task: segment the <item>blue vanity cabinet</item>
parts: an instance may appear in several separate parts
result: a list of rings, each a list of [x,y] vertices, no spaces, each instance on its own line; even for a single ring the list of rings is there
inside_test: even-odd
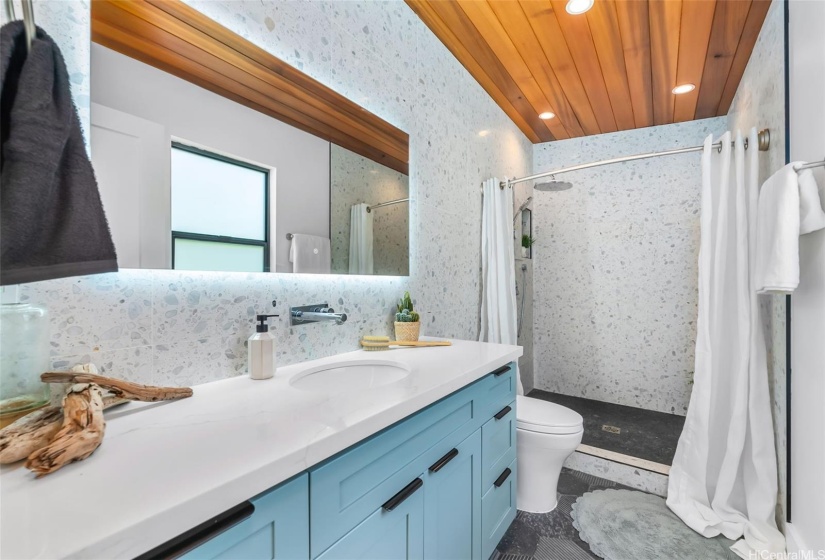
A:
[[[473,434],[429,467],[424,479],[424,555],[427,560],[452,560],[456,559],[481,560],[481,430],[476,430]]]
[[[511,363],[322,464],[310,470],[311,554],[312,559],[350,558],[355,559],[416,558],[420,549],[427,560],[486,560],[515,517],[515,474],[501,478],[502,471],[515,468],[515,369]],[[396,511],[388,511],[380,506],[415,480],[421,480],[414,493],[405,500],[403,525]],[[418,516],[418,499],[422,500],[421,525]]]
[[[422,480],[425,475],[421,474],[395,496],[392,498],[398,500],[398,504],[381,507],[319,556],[317,560],[422,560],[429,557],[424,555],[424,496]]]
[[[255,508],[253,515],[182,556],[186,560],[309,560],[309,512],[308,475],[304,473],[296,478],[272,489],[250,500]]]
[[[500,379],[489,375],[409,417],[310,470],[311,556],[316,558],[361,523],[401,489],[479,429],[488,418],[480,412],[486,409],[490,386],[500,384]]]
[[[482,499],[482,556],[485,560],[490,557],[517,514],[516,503],[516,493],[517,465],[515,459],[509,466],[504,469],[484,495]]]
[[[511,363],[314,467],[304,474],[251,500],[256,509],[252,516],[186,554],[185,559],[262,559],[364,560],[370,559],[487,560],[516,515],[515,370]]]
[[[482,463],[484,467],[482,474],[482,488],[486,491],[500,475],[516,458],[516,431],[517,423],[516,419],[515,400],[500,409],[483,425],[481,430],[482,444]]]

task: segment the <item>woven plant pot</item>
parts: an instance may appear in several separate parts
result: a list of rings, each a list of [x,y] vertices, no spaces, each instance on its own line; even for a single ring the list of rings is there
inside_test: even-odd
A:
[[[401,341],[418,341],[420,330],[420,322],[394,322],[395,330],[396,340]]]

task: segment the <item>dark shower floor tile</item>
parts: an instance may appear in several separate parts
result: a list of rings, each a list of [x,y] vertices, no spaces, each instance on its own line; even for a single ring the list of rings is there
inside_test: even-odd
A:
[[[500,542],[491,560],[587,560],[599,558],[579,536],[578,532],[574,526],[571,514],[573,503],[586,492],[608,488],[629,488],[601,478],[564,468],[561,473],[558,486],[559,504],[554,511],[544,514],[538,514],[519,511],[514,521]]]
[[[535,389],[528,396],[556,403],[571,409],[582,415],[584,422],[583,444],[671,466],[678,440],[684,425],[685,418],[681,416],[577,397],[558,394]],[[620,434],[611,433],[602,429],[605,425],[620,428]]]

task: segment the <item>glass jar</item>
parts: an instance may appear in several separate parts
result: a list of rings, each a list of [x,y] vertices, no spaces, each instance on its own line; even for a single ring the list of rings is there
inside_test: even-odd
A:
[[[0,427],[7,425],[31,411],[48,403],[50,399],[50,387],[40,380],[41,373],[48,371],[50,360],[49,331],[48,313],[45,309],[26,303],[4,303],[0,304]]]

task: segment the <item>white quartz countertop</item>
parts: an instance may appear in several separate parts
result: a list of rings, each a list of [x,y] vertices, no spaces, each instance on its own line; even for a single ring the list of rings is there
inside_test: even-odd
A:
[[[0,558],[12,560],[31,558],[131,558],[280,483],[456,391],[522,355],[521,347],[455,340],[452,347],[394,349],[380,352],[358,351],[280,368],[273,379],[258,382],[242,376],[196,386],[192,398],[174,402],[156,403],[132,403],[107,411],[106,435],[101,447],[90,457],[38,480],[19,463],[0,470]],[[411,371],[408,376],[395,383],[367,390],[326,394],[293,388],[289,380],[312,366],[359,360],[395,362]]]

